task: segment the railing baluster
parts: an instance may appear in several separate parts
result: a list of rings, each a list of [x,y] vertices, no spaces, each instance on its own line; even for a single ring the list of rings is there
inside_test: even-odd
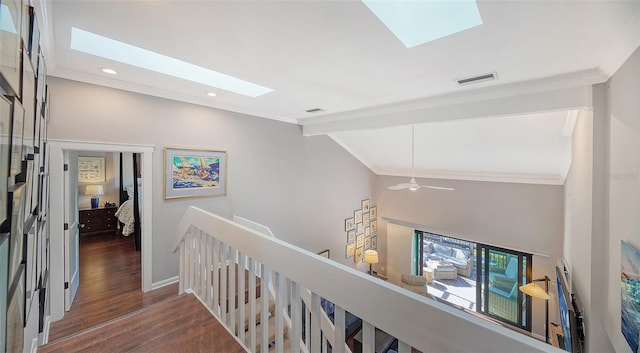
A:
[[[309,345],[310,351],[320,351],[321,343],[321,339],[320,312],[321,308],[320,303],[320,297],[317,293],[312,293],[311,300],[311,329],[311,344]]]
[[[220,273],[222,266],[220,259],[220,241],[214,238],[214,242],[212,251],[213,261],[213,296],[214,314],[220,319]]]
[[[292,344],[292,353],[300,353],[300,347],[302,336],[302,315],[301,308],[302,306],[300,294],[300,286],[298,283],[291,281],[291,310],[292,332],[291,336]]]
[[[249,320],[249,351],[254,352],[256,345],[256,269],[256,263],[253,258],[249,258]]]
[[[185,290],[185,283],[184,283],[186,276],[185,272],[186,268],[185,264],[186,254],[185,248],[186,248],[184,240],[180,245],[180,249],[179,270],[179,294],[183,294]]]
[[[228,328],[229,326],[235,332],[236,324],[236,318],[237,302],[240,298],[239,297],[240,293],[237,291],[236,280],[236,274],[238,270],[236,265],[236,261],[237,249],[229,247],[229,263],[228,267],[229,275],[229,306],[228,311],[229,315],[228,319],[230,320]]]
[[[399,340],[398,341],[398,353],[411,353],[411,346],[403,341]]]
[[[305,308],[305,344],[308,351],[311,351],[311,310],[310,303],[306,303]]]
[[[341,307],[335,304],[334,309],[334,326],[335,326],[332,352],[339,353],[345,353],[345,310]]]
[[[269,335],[268,331],[269,325],[268,319],[269,315],[269,281],[269,277],[270,271],[268,267],[264,264],[262,264],[261,271],[261,296],[262,304],[260,324],[262,327],[261,348],[261,353],[268,353]]]
[[[220,289],[221,295],[220,302],[221,306],[220,313],[220,321],[226,325],[227,323],[228,302],[228,298],[227,294],[228,290],[228,282],[227,284],[229,268],[228,257],[228,245],[222,242],[221,253],[221,259],[220,257],[221,270],[220,277],[221,275]]]
[[[375,328],[370,322],[363,321],[362,332],[362,353],[374,353],[375,349]]]
[[[208,307],[213,311],[215,308],[213,300],[213,293],[215,286],[213,280],[213,274],[216,269],[217,265],[214,267],[212,251],[213,253],[213,238],[207,234],[206,243],[206,265],[207,281],[206,286],[207,294],[205,299]]]
[[[275,325],[276,325],[275,335],[276,353],[283,353],[284,337],[284,318],[283,316],[285,291],[284,276],[278,272],[275,272],[275,300],[276,304],[275,309]]]
[[[204,235],[202,230],[198,229],[198,231],[196,234],[196,284],[196,292],[200,298],[202,298],[203,288],[203,280],[202,278],[204,274],[202,271],[204,270],[203,266],[204,262],[204,257],[202,256],[204,249],[203,242],[204,244]]]
[[[245,298],[246,294],[245,281],[246,256],[241,252],[239,250],[238,255],[238,279],[237,277],[238,285],[238,309],[236,310],[238,314],[237,319],[238,333],[238,337],[241,342],[245,342],[245,319],[246,315],[245,306]]]

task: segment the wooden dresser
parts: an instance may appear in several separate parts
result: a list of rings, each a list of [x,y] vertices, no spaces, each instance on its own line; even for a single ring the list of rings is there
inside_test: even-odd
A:
[[[115,233],[117,226],[117,219],[115,215],[117,208],[113,207],[108,208],[82,209],[79,210],[79,235],[88,235],[96,233],[109,232]]]

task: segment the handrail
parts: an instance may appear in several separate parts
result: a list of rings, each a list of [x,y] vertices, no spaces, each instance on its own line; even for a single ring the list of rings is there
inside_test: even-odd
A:
[[[410,346],[425,352],[561,352],[560,350],[539,340],[523,335],[514,335],[513,331],[487,322],[479,318],[467,315],[455,309],[320,256],[275,238],[270,237],[198,208],[191,206],[187,210],[178,225],[176,250],[180,249],[184,239],[195,229],[238,251],[259,263],[266,265],[271,270],[310,290],[316,297],[323,297],[336,304],[336,327],[339,321],[344,325],[344,309],[361,318],[365,328],[374,326],[399,339],[401,352]],[[365,331],[365,342],[369,333]]]

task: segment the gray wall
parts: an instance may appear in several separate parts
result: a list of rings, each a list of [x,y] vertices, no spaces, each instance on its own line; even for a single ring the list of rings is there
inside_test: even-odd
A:
[[[363,199],[371,198],[375,177],[371,171],[326,136],[302,137],[299,126],[260,118],[72,81],[52,77],[49,81],[52,103],[48,138],[55,139],[154,145],[153,157],[153,283],[178,275],[178,257],[173,252],[176,225],[187,206],[194,205],[228,218],[234,214],[266,225],[281,239],[314,252],[329,248],[332,259],[353,266],[344,256],[345,239],[344,219],[350,216]],[[227,195],[222,197],[163,200],[163,150],[164,146],[205,148],[228,151],[228,182]]]
[[[608,148],[609,152],[608,197],[608,233],[605,237],[608,241],[601,250],[609,255],[598,265],[606,267],[605,278],[598,278],[599,284],[607,290],[603,297],[606,303],[594,303],[594,305],[606,304],[605,326],[616,352],[632,352],[621,333],[621,295],[620,290],[621,250],[622,239],[640,250],[640,98],[640,49],[637,49],[627,61],[608,82],[607,116],[610,131]],[[599,238],[601,234],[593,234]]]

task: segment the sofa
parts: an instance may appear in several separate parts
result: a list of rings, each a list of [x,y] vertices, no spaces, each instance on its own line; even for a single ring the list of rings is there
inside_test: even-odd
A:
[[[428,243],[426,249],[427,251],[424,258],[425,262],[428,260],[442,260],[452,264],[457,269],[457,274],[468,278],[470,277],[474,267],[473,260],[469,251],[450,247],[445,245],[434,243]]]
[[[425,277],[421,276],[406,274],[401,274],[401,281],[400,286],[413,292],[426,296],[428,292],[427,281]]]

